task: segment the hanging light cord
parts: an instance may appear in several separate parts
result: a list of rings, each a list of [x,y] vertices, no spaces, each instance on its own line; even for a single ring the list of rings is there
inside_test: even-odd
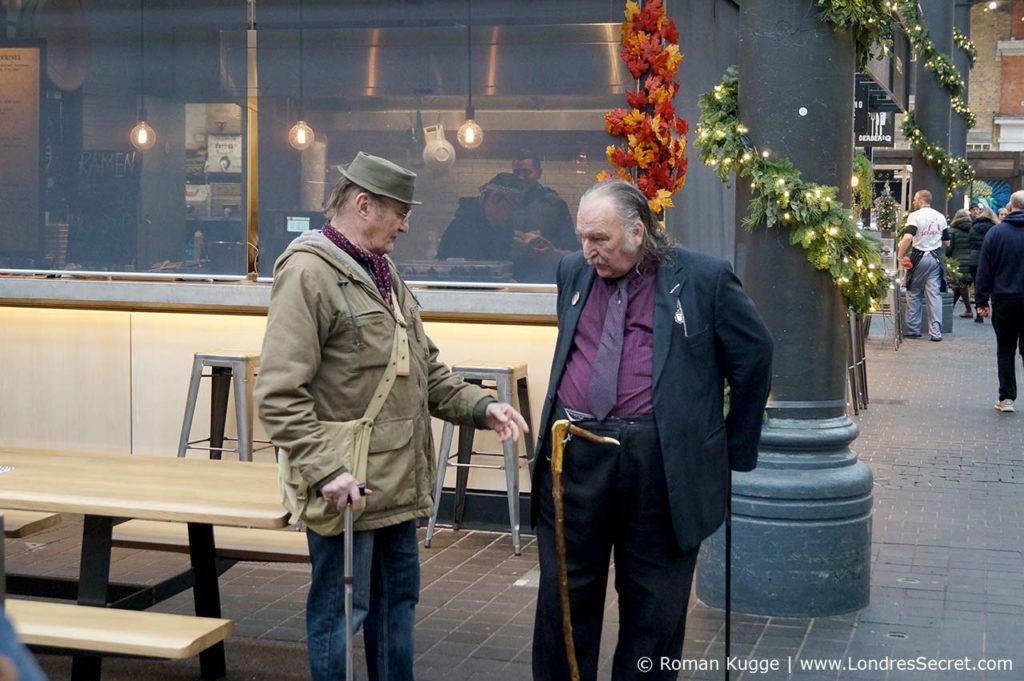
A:
[[[141,56],[139,85],[140,97],[140,118],[145,118],[145,65],[146,61],[145,56],[145,35],[144,6],[145,0],[140,0],[140,56]]]
[[[467,83],[468,97],[467,118],[471,118],[475,117],[475,112],[472,102],[472,66],[471,43],[472,15],[472,0],[467,0]]]
[[[304,39],[303,35],[304,21],[304,1],[300,0],[299,5],[300,22],[299,29],[299,46],[300,50],[299,73],[299,120],[305,120],[304,111],[304,70],[303,66],[304,52]]]

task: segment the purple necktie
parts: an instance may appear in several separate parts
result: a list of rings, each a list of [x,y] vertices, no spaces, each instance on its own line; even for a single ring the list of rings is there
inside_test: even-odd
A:
[[[587,393],[588,408],[597,420],[604,420],[617,404],[618,394],[618,373],[620,365],[625,324],[626,310],[628,305],[627,276],[618,281],[617,289],[609,299],[602,331],[598,347],[594,357]]]

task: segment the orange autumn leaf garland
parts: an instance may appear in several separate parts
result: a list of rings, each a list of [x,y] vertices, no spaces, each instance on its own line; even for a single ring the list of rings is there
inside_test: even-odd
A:
[[[675,80],[682,58],[678,44],[679,34],[674,21],[665,15],[663,0],[650,0],[641,7],[639,2],[631,0],[626,3],[625,18],[621,31],[621,56],[635,79],[639,80],[636,90],[625,93],[630,109],[616,108],[605,115],[605,129],[611,135],[625,138],[625,144],[607,146],[607,160],[618,169],[615,174],[636,184],[645,194],[653,211],[660,216],[666,208],[673,206],[671,196],[684,186],[687,167],[686,144],[687,122],[676,114],[673,101],[680,84]],[[597,179],[607,179],[612,174],[602,171]]]

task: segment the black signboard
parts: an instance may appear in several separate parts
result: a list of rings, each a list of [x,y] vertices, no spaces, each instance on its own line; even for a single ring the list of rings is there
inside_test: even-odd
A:
[[[868,127],[868,114],[870,91],[869,84],[862,79],[858,78],[855,85],[854,112],[854,130],[855,134],[860,134],[867,131]]]
[[[855,131],[855,146],[862,147],[894,147],[895,125],[895,113],[888,111],[869,111],[866,115],[867,123],[865,131]]]
[[[84,150],[79,159],[76,195],[71,211],[68,260],[88,269],[132,271],[135,261],[140,172],[142,156],[133,150]]]

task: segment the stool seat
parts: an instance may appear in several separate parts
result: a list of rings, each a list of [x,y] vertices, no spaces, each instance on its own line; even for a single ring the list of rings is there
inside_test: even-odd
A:
[[[257,368],[259,367],[261,352],[238,350],[218,350],[209,352],[195,353],[194,359],[201,360],[208,366],[230,366],[237,362],[248,362]]]
[[[498,374],[509,375],[515,379],[527,379],[527,363],[510,363],[479,361],[467,361],[452,365],[452,371],[467,379],[492,380]]]
[[[475,428],[459,426],[459,443],[456,454],[450,455],[455,425],[447,421],[443,427],[438,456],[438,467],[433,510],[428,525],[424,546],[429,548],[436,525],[447,467],[454,466],[457,470],[454,515],[454,526],[457,530],[463,518],[469,468],[486,468],[504,471],[514,553],[520,555],[519,457],[516,443],[511,441],[502,443],[502,454],[487,454],[473,452]],[[530,410],[526,363],[513,361],[465,361],[452,365],[452,373],[461,376],[465,381],[479,385],[492,384],[497,393],[497,400],[517,405],[532,433],[523,433],[528,462],[535,456]],[[471,462],[473,455],[499,457],[503,460],[499,465],[477,464]]]
[[[224,451],[237,453],[240,460],[251,461],[253,451],[254,385],[260,362],[260,352],[241,349],[224,349],[194,353],[190,382],[178,450],[178,457],[184,457],[189,449],[201,449],[208,450],[212,459],[219,459]],[[211,403],[210,436],[199,440],[190,440],[191,431],[201,379],[206,377],[211,378]],[[228,397],[233,388],[237,434],[237,438],[226,438],[224,434],[227,415]],[[237,443],[235,449],[224,448],[224,440],[233,440]],[[202,374],[207,366],[211,369],[211,374]],[[198,447],[202,443],[209,443],[209,447]],[[259,441],[266,446],[270,446],[269,442]]]

